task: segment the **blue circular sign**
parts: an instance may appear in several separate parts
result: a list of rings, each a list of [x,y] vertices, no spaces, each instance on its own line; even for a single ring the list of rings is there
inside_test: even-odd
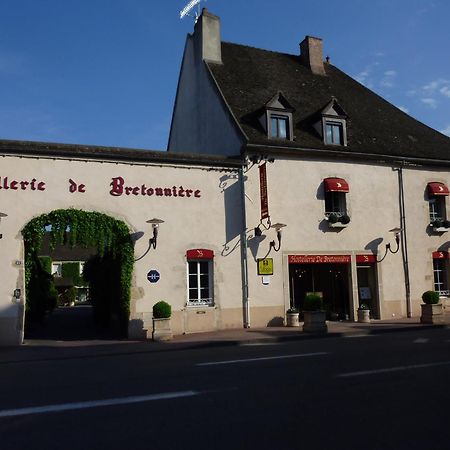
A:
[[[158,271],[154,270],[150,270],[147,275],[147,278],[150,283],[154,283],[158,282],[160,278],[160,274]]]

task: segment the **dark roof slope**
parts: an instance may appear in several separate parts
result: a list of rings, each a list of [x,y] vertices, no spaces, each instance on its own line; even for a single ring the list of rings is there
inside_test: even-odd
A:
[[[229,43],[222,43],[222,55],[223,65],[207,63],[226,101],[248,139],[250,144],[284,146],[288,148],[317,149],[341,152],[370,154],[444,160],[450,160],[450,139],[442,134],[412,118],[332,65],[325,63],[326,76],[315,75],[306,67],[301,64],[299,56],[275,52]],[[284,141],[269,139],[258,121],[261,108],[280,90],[295,110],[293,117],[295,141]],[[312,117],[329,103],[333,96],[348,115],[347,124],[347,147],[327,146],[312,126],[311,121]]]

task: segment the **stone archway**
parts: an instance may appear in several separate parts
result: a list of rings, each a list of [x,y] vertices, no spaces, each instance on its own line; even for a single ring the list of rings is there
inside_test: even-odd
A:
[[[122,336],[126,336],[130,312],[130,295],[134,256],[134,251],[129,228],[125,223],[105,214],[75,209],[59,209],[32,219],[22,230],[25,249],[25,283],[26,291],[25,324],[42,320],[56,305],[52,290],[53,280],[51,271],[45,270],[39,258],[39,253],[46,238],[49,242],[50,248],[65,245],[72,248],[78,246],[96,248],[96,255],[86,263],[87,277],[93,294],[92,301],[94,315],[97,324],[104,325],[113,319]]]

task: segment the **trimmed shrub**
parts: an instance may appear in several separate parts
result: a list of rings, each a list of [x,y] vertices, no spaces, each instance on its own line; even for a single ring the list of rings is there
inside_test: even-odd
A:
[[[303,310],[306,311],[318,311],[323,309],[323,301],[322,299],[319,295],[311,293],[306,295],[304,301]]]
[[[170,318],[171,316],[171,307],[167,302],[163,301],[158,301],[153,307],[153,318],[157,319],[166,318]]]
[[[346,224],[350,223],[350,217],[346,214],[344,214],[341,218],[341,223],[346,225]]]
[[[438,304],[439,302],[439,293],[435,291],[427,291],[423,293],[422,298],[423,302],[426,304]]]
[[[339,219],[338,215],[335,213],[330,213],[328,217],[328,221],[333,224],[337,223]]]

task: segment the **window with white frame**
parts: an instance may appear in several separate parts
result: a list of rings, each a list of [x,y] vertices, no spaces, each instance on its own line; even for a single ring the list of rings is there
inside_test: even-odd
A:
[[[442,221],[446,220],[446,215],[445,196],[433,196],[429,201],[429,206],[430,222],[432,223],[436,221]]]
[[[52,265],[52,275],[55,277],[62,277],[62,263],[60,262],[53,262]]]
[[[448,267],[448,260],[444,259],[433,259],[434,288],[435,291],[439,293],[440,296],[448,296],[450,295],[448,287],[448,273],[447,275]]]
[[[213,260],[206,260],[199,259],[195,260],[188,260],[188,306],[213,306],[214,302],[213,295]]]

